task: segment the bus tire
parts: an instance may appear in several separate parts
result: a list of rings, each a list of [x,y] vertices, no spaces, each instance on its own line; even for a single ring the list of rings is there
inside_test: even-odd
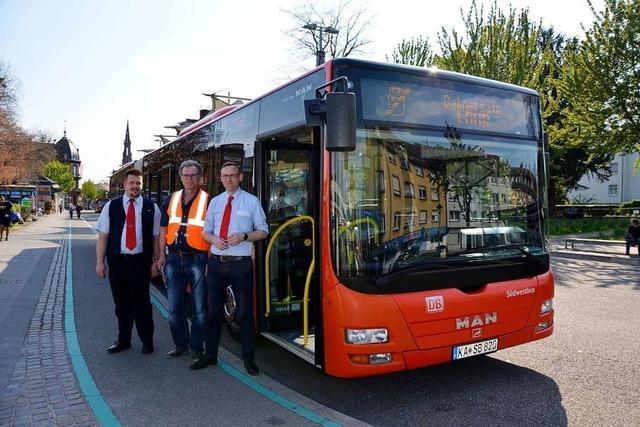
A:
[[[231,286],[227,286],[226,291],[226,297],[224,307],[224,314],[226,326],[228,331],[231,336],[236,342],[240,342],[240,327],[235,316],[237,307],[236,302],[235,295]]]

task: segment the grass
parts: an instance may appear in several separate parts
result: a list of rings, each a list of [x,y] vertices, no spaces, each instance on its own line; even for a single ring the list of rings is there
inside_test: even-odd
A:
[[[572,234],[597,233],[596,238],[612,240],[624,240],[624,236],[630,224],[630,218],[603,218],[590,217],[586,218],[569,219],[563,218],[552,218],[549,222],[550,233],[552,236]]]

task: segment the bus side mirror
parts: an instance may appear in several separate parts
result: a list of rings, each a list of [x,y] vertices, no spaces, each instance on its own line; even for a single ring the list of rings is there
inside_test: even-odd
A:
[[[326,94],[323,99],[317,99],[305,100],[305,112],[306,124],[309,126],[320,126],[324,123],[326,126],[326,133],[325,148],[329,151],[354,151],[356,147],[356,103],[355,94],[347,92],[332,92]]]

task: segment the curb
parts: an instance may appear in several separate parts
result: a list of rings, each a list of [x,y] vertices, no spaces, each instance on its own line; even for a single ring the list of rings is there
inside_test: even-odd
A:
[[[552,257],[572,259],[614,263],[635,266],[640,266],[640,256],[614,255],[589,252],[580,252],[576,250],[571,251],[567,250],[552,250],[550,253]]]

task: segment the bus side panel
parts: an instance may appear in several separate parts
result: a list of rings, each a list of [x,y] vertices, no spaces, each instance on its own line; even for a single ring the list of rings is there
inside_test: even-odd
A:
[[[358,293],[338,284],[323,297],[323,317],[325,336],[325,370],[328,374],[339,377],[357,377],[373,375],[405,370],[406,366],[401,353],[417,347],[406,324],[405,320],[392,297],[388,295],[373,295]],[[345,339],[345,329],[373,328],[384,327],[389,330],[389,342],[380,344],[348,344]],[[366,355],[378,353],[392,353],[392,362],[378,365],[358,364],[351,361],[348,355]]]

